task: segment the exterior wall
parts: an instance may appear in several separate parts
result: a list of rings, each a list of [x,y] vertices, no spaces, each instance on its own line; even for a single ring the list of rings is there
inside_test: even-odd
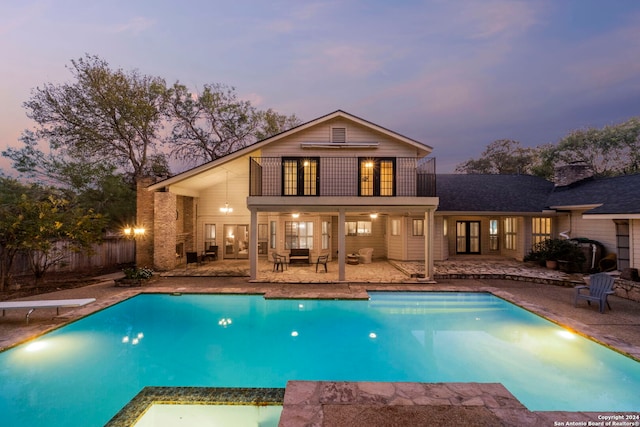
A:
[[[434,220],[434,260],[439,261],[447,260],[449,257],[448,238],[448,234],[450,229],[448,226],[447,219],[442,216],[436,216]]]
[[[413,220],[418,219],[424,221],[424,216],[421,217],[408,217],[404,219],[406,232],[403,236],[406,236],[407,248],[407,255],[406,260],[417,261],[425,261],[425,235],[419,236],[413,236]],[[426,229],[427,225],[425,221],[424,228],[424,232],[427,233]]]
[[[137,207],[136,216],[136,224],[129,224],[133,226],[145,227],[145,235],[143,239],[138,239],[135,243],[135,262],[138,267],[150,266],[154,266],[154,247],[153,243],[154,239],[155,222],[154,211],[154,193],[147,191],[147,187],[153,183],[153,179],[149,178],[143,178],[137,182],[137,194],[136,203]]]
[[[277,141],[263,148],[261,156],[270,157],[276,157],[292,155],[329,157],[333,156],[356,157],[369,155],[379,157],[415,157],[417,153],[415,148],[391,139],[386,135],[375,132],[369,128],[359,125],[347,120],[337,118],[299,132],[288,138]],[[332,127],[345,127],[347,131],[347,142],[379,142],[378,148],[366,150],[344,148],[340,149],[328,148],[324,149],[320,148],[304,149],[300,147],[300,143],[304,142],[327,143],[331,141],[331,131]]]
[[[176,259],[176,225],[177,197],[175,194],[167,192],[159,192],[155,193],[150,193],[154,198],[154,222],[153,247],[155,250],[153,261],[153,268],[162,271],[169,270],[175,267]],[[152,264],[143,264],[148,266]]]
[[[570,238],[586,238],[598,241],[604,245],[606,253],[617,253],[616,230],[614,221],[610,219],[582,219],[583,211],[575,211],[571,213],[571,219]]]
[[[437,218],[442,218],[442,223],[440,228],[436,228],[437,238],[442,238],[442,245],[436,243],[436,247],[441,246],[441,252],[440,257],[436,251],[436,260],[441,260],[448,259],[448,257],[457,255],[456,246],[457,231],[456,224],[459,221],[480,221],[480,255],[491,255],[502,256],[518,260],[522,260],[531,248],[531,222],[530,217],[515,216],[517,219],[517,241],[515,250],[508,250],[504,248],[504,218],[513,216],[472,216],[474,215],[464,216],[454,216],[436,217],[436,227],[438,227],[438,222]],[[499,220],[499,251],[493,251],[490,248],[489,221],[493,219]],[[447,237],[442,236],[444,224],[445,220],[447,223]]]
[[[359,249],[372,247],[374,250],[372,255],[372,259],[382,259],[386,258],[385,225],[385,221],[380,217],[373,219],[362,216],[347,216],[345,221],[371,221],[372,225],[372,236],[345,236],[345,248],[347,253],[357,253]],[[337,217],[335,219],[337,223]]]
[[[250,223],[250,212],[246,206],[247,191],[249,184],[249,162],[248,157],[242,157],[224,166],[220,171],[216,179],[212,179],[212,185],[201,191],[194,210],[194,217],[195,235],[193,241],[193,249],[199,253],[205,250],[205,224],[215,224],[216,230],[216,243],[219,247],[218,252],[219,259],[224,259],[223,241],[224,225],[246,225]],[[225,214],[219,210],[225,206],[226,201],[234,211]],[[254,248],[254,242],[249,241],[250,247]]]
[[[400,260],[406,259],[406,248],[404,244],[404,237],[407,231],[405,222],[401,216],[389,216],[387,222],[387,256],[389,259]],[[399,235],[392,235],[392,228],[391,224],[393,220],[398,220],[400,224],[400,231]]]

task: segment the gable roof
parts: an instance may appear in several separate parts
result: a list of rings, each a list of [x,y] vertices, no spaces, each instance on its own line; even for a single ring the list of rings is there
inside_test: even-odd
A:
[[[584,213],[587,215],[608,215],[631,214],[640,214],[640,174],[609,177],[589,178],[565,187],[558,187],[554,190],[549,199],[549,206],[555,209],[567,209],[577,206],[593,207]]]
[[[341,110],[337,110],[333,112],[310,121],[270,137],[254,143],[217,159],[198,166],[156,183],[150,186],[149,190],[158,190],[171,185],[177,184],[213,169],[230,161],[237,159],[276,141],[290,136],[296,133],[336,118],[341,118],[356,123],[400,141],[414,147],[425,157],[432,152],[433,148],[430,146],[353,115]]]
[[[541,212],[547,208],[549,196],[553,190],[554,184],[542,178],[529,175],[466,174],[438,174],[436,180],[436,192],[440,202],[437,211],[464,212],[497,212],[530,213]]]

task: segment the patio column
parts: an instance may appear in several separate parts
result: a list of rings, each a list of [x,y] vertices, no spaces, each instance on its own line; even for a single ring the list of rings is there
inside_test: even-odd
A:
[[[339,209],[338,222],[338,267],[339,265],[338,274],[338,281],[342,282],[346,280],[345,264],[346,260],[346,252],[345,225],[346,217],[344,209]]]
[[[249,248],[250,276],[250,280],[257,281],[258,265],[258,229],[257,212],[256,208],[250,208],[250,230],[249,241],[250,243]]]
[[[434,268],[434,256],[433,252],[434,246],[434,209],[428,209],[425,213],[425,260],[425,264],[424,268],[425,272],[425,280],[433,280]]]

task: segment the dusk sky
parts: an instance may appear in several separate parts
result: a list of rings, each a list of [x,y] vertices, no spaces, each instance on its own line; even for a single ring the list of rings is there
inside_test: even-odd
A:
[[[495,139],[513,139],[528,147],[557,141],[574,129],[615,124],[640,115],[640,0],[415,0],[203,1],[120,0],[100,1],[72,0],[4,0],[0,6],[0,147],[19,146],[18,135],[35,124],[26,117],[22,103],[29,99],[32,89],[47,83],[73,82],[69,62],[91,53],[107,61],[113,69],[134,70],[163,78],[170,84],[178,81],[195,90],[210,82],[234,86],[239,95],[261,109],[272,108],[282,114],[295,114],[305,122],[340,109],[434,147],[438,173],[452,172],[458,163],[477,156]],[[10,163],[2,157],[0,167],[10,174]]]

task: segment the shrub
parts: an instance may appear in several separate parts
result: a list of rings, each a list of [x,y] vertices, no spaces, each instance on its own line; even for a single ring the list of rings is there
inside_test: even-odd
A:
[[[153,270],[147,267],[139,268],[134,267],[132,268],[127,268],[123,270],[124,274],[127,279],[147,279],[151,278],[153,274]]]
[[[531,261],[538,262],[542,264],[548,260],[561,260],[581,266],[586,260],[584,253],[580,247],[574,242],[562,239],[547,239],[534,245],[534,246],[529,254],[525,256],[524,261]]]

